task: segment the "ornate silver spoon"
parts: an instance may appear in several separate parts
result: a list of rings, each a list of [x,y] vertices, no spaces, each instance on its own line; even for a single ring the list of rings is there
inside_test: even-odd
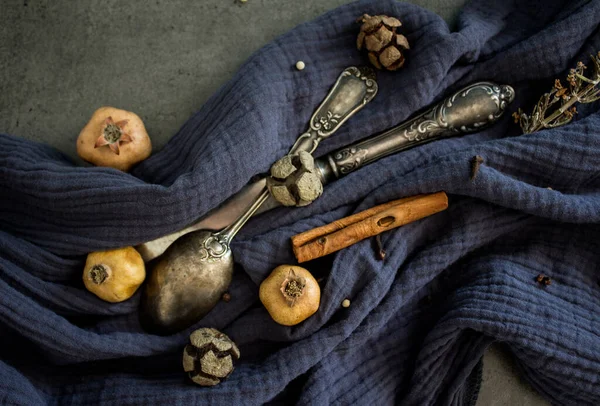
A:
[[[262,190],[249,201],[247,207],[235,221],[220,231],[215,232],[200,230],[189,233],[174,241],[157,261],[147,282],[142,297],[142,323],[150,329],[164,334],[188,327],[200,319],[214,307],[231,282],[234,263],[230,246],[231,241],[244,224],[269,197],[269,193],[263,182]],[[344,70],[327,96],[311,118],[308,131],[300,135],[289,153],[294,154],[300,151],[313,152],[321,141],[331,135],[348,119],[376,96],[377,88],[373,71],[368,68],[349,67]]]

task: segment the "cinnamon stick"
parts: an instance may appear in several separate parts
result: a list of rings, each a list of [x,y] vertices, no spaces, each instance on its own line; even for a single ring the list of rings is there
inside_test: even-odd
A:
[[[403,198],[388,202],[365,210],[355,214],[332,222],[326,225],[309,230],[291,237],[293,247],[294,246],[301,246],[322,236],[341,230],[350,225],[382,212],[387,209],[405,202],[415,199],[423,195],[417,195]]]
[[[409,223],[444,210],[448,207],[447,195],[443,192],[431,194],[412,196],[383,204],[353,215],[333,222],[327,225],[310,230],[292,237],[292,248],[299,263],[315,259],[347,247],[362,240],[379,234],[383,232]]]

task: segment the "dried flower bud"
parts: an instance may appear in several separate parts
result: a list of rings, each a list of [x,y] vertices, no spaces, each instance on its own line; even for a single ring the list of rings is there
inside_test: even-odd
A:
[[[294,269],[292,268],[282,284],[280,290],[286,300],[291,307],[293,307],[297,300],[302,296],[304,292],[304,288],[306,284],[306,278],[296,275]]]
[[[515,124],[519,123],[521,116],[519,113],[520,112],[514,112],[512,115]]]
[[[539,274],[536,278],[536,280],[539,284],[543,286],[547,286],[551,285],[552,281],[551,278],[543,274]]]

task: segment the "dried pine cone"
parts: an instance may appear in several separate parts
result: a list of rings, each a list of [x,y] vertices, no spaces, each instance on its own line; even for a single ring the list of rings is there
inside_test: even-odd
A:
[[[239,349],[235,344],[228,336],[213,328],[202,328],[193,332],[190,336],[190,343],[185,347],[183,355],[183,363],[184,371],[188,372],[192,381],[202,386],[212,386],[216,385],[229,376],[233,370],[233,362],[239,359],[240,355]]]
[[[321,195],[323,191],[323,187],[314,164],[314,160],[311,154],[301,150],[297,155],[287,155],[279,160],[272,166],[270,171],[271,175],[267,180],[267,185],[273,197],[280,203],[286,206],[305,206],[309,204]]]
[[[395,71],[404,65],[405,59],[403,52],[410,49],[408,41],[404,35],[396,33],[396,29],[402,25],[398,19],[384,15],[372,16],[364,14],[358,21],[363,23],[360,30],[357,40],[357,48],[361,51],[364,47],[368,52],[368,56],[370,61],[376,68],[380,69],[384,68],[391,71]]]

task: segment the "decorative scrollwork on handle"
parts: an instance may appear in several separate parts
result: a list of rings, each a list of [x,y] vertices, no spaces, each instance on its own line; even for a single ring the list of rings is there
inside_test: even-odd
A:
[[[329,131],[337,125],[342,117],[338,114],[335,114],[328,110],[324,116],[319,116],[315,117],[316,121],[314,124],[314,128],[317,130],[321,130],[321,128],[326,131]]]
[[[316,132],[315,136],[320,140],[327,137],[337,130],[339,126],[361,108],[368,103],[375,97],[378,88],[375,79],[375,73],[371,68],[365,67],[347,67],[340,75],[336,83],[322,104],[315,112],[311,120],[311,130]],[[350,99],[351,96],[355,97],[362,92],[346,92],[345,87],[358,80],[355,79],[359,79],[364,93],[360,99]],[[347,98],[344,100],[338,99],[343,95]]]
[[[205,239],[200,242],[200,247],[198,253],[199,259],[203,262],[211,262],[209,263],[220,261],[229,251],[229,244],[228,240],[225,236],[218,234],[214,234],[210,233]]]
[[[438,109],[427,113],[415,119],[408,128],[405,129],[403,133],[403,137],[412,142],[419,142],[430,138],[434,138],[439,134],[448,130],[447,123],[443,121],[443,116],[436,114]]]
[[[397,126],[383,133],[364,139],[317,160],[317,165],[320,169],[322,178],[325,183],[344,175],[388,155],[437,139],[478,131],[496,122],[504,113],[508,105],[514,98],[515,93],[512,87],[507,85],[498,85],[491,82],[479,82],[466,87],[440,102],[424,113]]]
[[[448,136],[476,131],[495,122],[504,112],[507,106],[514,98],[514,89],[509,86],[501,86],[488,82],[480,82],[472,85],[452,95],[432,109],[413,120],[409,126],[404,130],[403,135],[407,140],[417,142],[436,138],[442,134]],[[470,114],[473,116],[466,120],[462,117],[460,126],[449,118],[459,103],[471,105]],[[489,110],[489,99],[494,103],[495,108]]]
[[[325,99],[311,117],[309,128],[296,142],[289,153],[296,153],[301,150],[311,153],[315,150],[321,140],[330,136],[347,120],[375,97],[378,89],[374,71],[367,67],[348,67],[341,74]]]
[[[334,154],[333,159],[336,167],[342,175],[349,173],[361,166],[368,154],[368,151],[360,148],[354,147],[346,148],[339,151]]]
[[[378,88],[376,81],[376,75],[374,70],[366,66],[362,66],[360,67],[349,67],[344,70],[341,75],[342,77],[349,76],[353,76],[363,81],[365,85],[365,96],[364,96],[361,104],[364,105],[366,104],[374,98],[377,92]]]

